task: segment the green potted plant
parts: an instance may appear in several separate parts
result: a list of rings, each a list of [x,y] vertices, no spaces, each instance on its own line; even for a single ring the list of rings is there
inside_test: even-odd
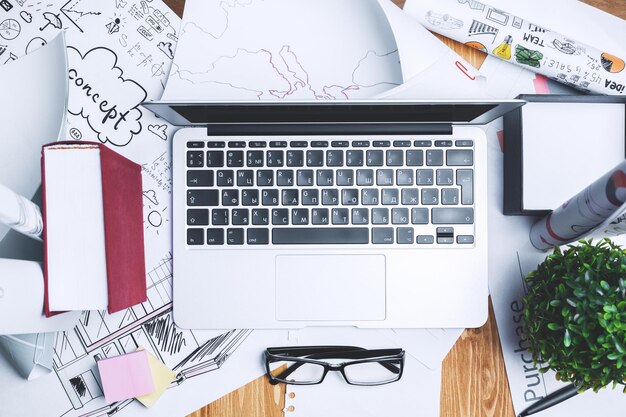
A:
[[[596,391],[610,384],[622,384],[626,393],[626,251],[605,238],[594,245],[592,241],[581,241],[562,250],[557,247],[537,269],[526,276],[527,292],[525,298],[524,322],[534,362],[545,366],[544,372],[550,369],[555,370],[557,379],[575,384],[582,391],[589,389]]]

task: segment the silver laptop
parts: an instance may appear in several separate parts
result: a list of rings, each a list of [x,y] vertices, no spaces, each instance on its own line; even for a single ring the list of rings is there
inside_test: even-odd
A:
[[[183,127],[173,137],[173,192],[174,320],[179,327],[200,329],[261,328],[296,328],[308,326],[340,326],[412,328],[443,327],[478,327],[486,321],[488,305],[487,268],[487,152],[484,131],[475,125],[487,123],[524,103],[512,100],[487,102],[464,101],[224,102],[151,102],[143,105],[173,124]]]

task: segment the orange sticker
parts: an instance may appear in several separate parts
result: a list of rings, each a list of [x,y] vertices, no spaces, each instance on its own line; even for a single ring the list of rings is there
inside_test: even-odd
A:
[[[471,41],[464,44],[466,45],[481,51],[487,53],[487,49],[486,48],[482,43],[474,41]]]
[[[618,73],[622,71],[625,67],[625,61],[613,55],[606,53],[601,53],[601,63],[605,70],[611,73]]]

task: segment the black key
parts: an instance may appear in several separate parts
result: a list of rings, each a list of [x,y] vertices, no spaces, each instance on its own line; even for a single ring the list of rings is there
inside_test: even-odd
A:
[[[364,155],[363,150],[350,150],[346,151],[346,165],[349,166],[363,166],[363,161]]]
[[[453,185],[454,182],[453,177],[453,170],[449,169],[438,169],[436,173],[436,181],[437,185]]]
[[[260,187],[266,187],[273,186],[274,184],[273,171],[271,170],[257,170],[257,186]]]
[[[361,198],[363,206],[364,205],[378,205],[379,203],[379,190],[377,189],[362,189],[361,194]]]
[[[317,170],[316,183],[319,186],[332,186],[334,181],[333,178],[334,174],[332,170]]]
[[[289,223],[289,210],[287,209],[273,209],[272,212],[272,224],[275,225],[288,225]]]
[[[270,167],[282,167],[284,164],[284,151],[280,150],[269,150],[271,151],[267,151],[266,160],[267,158],[267,166]]]
[[[411,141],[409,140],[397,140],[393,141],[393,146],[396,147],[410,147],[411,145]]]
[[[461,204],[465,205],[469,205],[473,204],[473,171],[469,169],[458,169],[457,172],[457,185],[461,185]]]
[[[377,244],[394,244],[394,229],[390,227],[382,228],[376,227],[372,229],[372,243]]]
[[[209,141],[211,142],[207,142],[207,147],[210,148],[224,148],[225,146],[225,142],[221,141]]]
[[[441,150],[427,150],[426,153],[426,165],[431,166],[442,166],[443,164],[443,151]]]
[[[450,237],[454,236],[454,228],[452,227],[437,227],[436,231],[438,237]]]
[[[293,186],[294,184],[294,171],[292,170],[277,170],[276,175],[276,181],[278,186]]]
[[[245,141],[229,141],[228,143],[228,147],[231,148],[245,148],[246,146],[246,145]]]
[[[382,190],[382,204],[385,205],[395,205],[399,204],[399,190],[397,189],[389,189],[387,188]]]
[[[301,194],[302,198],[301,197],[302,205],[306,206],[317,205],[319,204],[319,190],[317,189],[303,189]]]
[[[354,208],[351,210],[352,218],[352,223],[353,225],[364,224],[368,224],[369,218],[369,210],[366,208]]]
[[[315,148],[326,147],[330,146],[329,145],[328,141],[311,141],[310,145]]]
[[[421,150],[407,150],[406,153],[406,165],[409,166],[422,166],[423,164],[423,151]]]
[[[222,229],[207,229],[207,245],[223,245],[224,243],[224,230]]]
[[[391,144],[390,141],[373,141],[373,147],[390,147]]]
[[[187,151],[187,167],[203,167],[204,165],[204,152],[202,151]]]
[[[431,147],[432,145],[432,141],[428,140],[415,140],[413,144],[414,147]]]
[[[269,242],[269,230],[262,228],[249,228],[247,231],[247,244],[251,245],[255,245],[268,244]]]
[[[272,244],[365,244],[369,243],[369,230],[367,227],[353,228],[331,228],[326,227],[322,228],[274,228],[272,231]]]
[[[250,141],[247,145],[251,148],[265,148],[267,145],[268,144],[264,141]]]
[[[324,158],[324,151],[320,150],[309,150],[306,157],[307,159],[307,166],[312,167],[318,167],[323,166]]]
[[[249,223],[249,210],[247,209],[243,209],[239,208],[237,209],[233,209],[231,215],[231,221],[232,225],[248,225]]]
[[[392,211],[392,224],[408,224],[409,222],[409,213],[408,208],[393,208]]]
[[[313,170],[297,170],[297,185],[300,186],[313,186],[313,174],[314,176]]]
[[[470,235],[458,235],[456,239],[458,244],[473,244],[474,242],[474,236]]]
[[[209,209],[187,209],[187,224],[192,226],[196,226],[209,225]]]
[[[218,170],[217,173],[217,185],[220,186],[233,186],[234,184],[234,171],[232,170]]]
[[[262,151],[247,151],[247,166],[250,167],[262,167],[264,163],[263,164],[264,158],[264,152]]]
[[[404,188],[401,192],[401,200],[403,205],[415,205],[419,204],[419,190],[416,188]]]
[[[270,148],[286,148],[287,146],[287,141],[270,141],[269,144]]]
[[[459,204],[458,189],[456,188],[443,188],[441,194],[441,201],[443,205],[455,205]]]
[[[446,150],[447,166],[469,166],[473,165],[473,150],[469,149],[465,149],[461,150]]]
[[[373,208],[372,211],[372,224],[388,224],[389,222],[389,210],[386,208]]]
[[[331,212],[332,212],[332,223],[335,225],[344,225],[349,224],[349,210],[346,208],[333,208]]]
[[[253,186],[254,184],[254,171],[252,170],[238,170],[237,173],[237,186]]]
[[[356,141],[352,141],[352,145],[353,147],[362,148],[371,146],[369,141],[362,140],[358,140]]]
[[[282,193],[281,199],[282,197],[282,205],[287,206],[297,206],[298,204],[299,198],[299,193],[298,189],[294,188],[290,188],[292,189],[286,189],[282,190],[281,195]]]
[[[309,210],[305,208],[293,208],[292,211],[291,216],[292,214],[292,219],[291,224],[296,225],[308,225],[309,221]]]
[[[448,207],[444,208],[432,208],[432,224],[473,224],[474,220],[474,212],[473,208],[465,207]]]
[[[370,166],[383,166],[384,162],[384,154],[382,150],[368,150],[367,153],[367,165]]]
[[[411,223],[414,224],[428,224],[429,222],[429,213],[428,209],[424,208],[412,208],[411,211]]]
[[[322,204],[325,205],[338,205],[339,203],[339,194],[337,189],[326,189],[322,190]]]
[[[213,210],[212,211],[212,225],[229,225],[228,210],[226,209],[215,209]]]
[[[417,236],[417,243],[420,244],[433,244],[434,242],[434,236],[430,235],[421,235]]]
[[[204,229],[187,229],[187,244],[190,245],[203,245],[204,243]]]
[[[394,171],[390,169],[378,169],[376,172],[376,184],[380,186],[392,186],[394,183]]]
[[[343,189],[342,192],[342,204],[345,205],[358,205],[359,195],[359,190],[355,188],[350,188],[352,189]]]
[[[422,204],[425,205],[435,205],[439,203],[439,190],[436,188],[422,188],[421,193]]]
[[[226,236],[226,240],[228,245],[242,245],[244,242],[244,229],[242,228],[228,228],[227,231]]]
[[[279,194],[277,189],[265,189],[267,190],[262,190],[262,204],[265,206],[274,206],[278,205],[279,201]]]
[[[300,150],[296,150],[292,151],[287,151],[287,166],[290,167],[302,167],[304,164],[304,152]]]
[[[396,184],[401,186],[408,185],[413,185],[413,177],[414,171],[410,169],[398,169],[396,172]]]
[[[259,190],[255,189],[244,189],[243,191],[242,189],[241,200],[241,204],[245,206],[255,206],[259,205]]]
[[[224,152],[222,151],[207,151],[206,154],[206,166],[209,167],[223,167],[224,165]]]
[[[290,143],[290,147],[295,148],[305,148],[309,145],[308,144],[306,141],[291,141]]]
[[[218,190],[187,190],[187,206],[219,206],[219,197]]]
[[[268,225],[269,223],[269,210],[267,209],[252,209],[252,224],[255,225]]]
[[[349,146],[349,142],[347,141],[332,141],[331,144],[332,147],[347,147]]]
[[[402,166],[404,163],[404,152],[400,150],[388,150],[386,153],[386,160],[387,166]]]
[[[471,140],[457,140],[456,139],[455,144],[457,147],[472,147],[473,145],[473,141]]]
[[[195,170],[188,170],[187,173],[187,186],[192,187],[212,187],[214,184],[214,175],[213,171]]]
[[[336,171],[336,184],[339,186],[350,186],[354,185],[354,171],[350,169],[340,169]]]
[[[243,167],[244,165],[244,152],[242,151],[227,151],[226,156],[226,163],[228,167]]]
[[[325,225],[329,224],[329,209],[325,208],[315,208],[311,210],[311,214],[312,224],[315,225]]]
[[[200,148],[204,148],[204,142],[200,141],[190,141],[188,142],[187,143],[187,148],[191,148],[195,149]]]
[[[435,147],[451,147],[452,145],[452,140],[436,140],[435,143]]]
[[[222,197],[222,205],[225,206],[237,206],[239,203],[239,190],[235,189],[225,189],[221,191]]]
[[[362,186],[369,186],[374,184],[374,173],[372,169],[358,169],[357,172],[357,185]]]
[[[396,242],[399,244],[412,244],[414,241],[414,229],[410,227],[398,227],[396,233]]]
[[[450,244],[454,243],[454,238],[452,237],[437,237],[437,243],[440,244]]]
[[[433,185],[434,181],[433,176],[434,174],[432,169],[420,169],[416,170],[416,185]]]
[[[343,150],[329,150],[327,151],[326,152],[326,166],[333,167],[339,167],[343,166],[344,160],[344,154]]]

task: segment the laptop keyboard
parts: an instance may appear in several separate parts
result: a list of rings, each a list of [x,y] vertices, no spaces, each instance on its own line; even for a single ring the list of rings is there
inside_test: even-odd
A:
[[[295,140],[262,139],[255,136],[254,140],[212,140],[186,142],[186,241],[190,247],[281,245],[328,245],[473,246],[474,242],[474,142],[467,139],[429,139],[402,137],[367,139],[304,138]]]

